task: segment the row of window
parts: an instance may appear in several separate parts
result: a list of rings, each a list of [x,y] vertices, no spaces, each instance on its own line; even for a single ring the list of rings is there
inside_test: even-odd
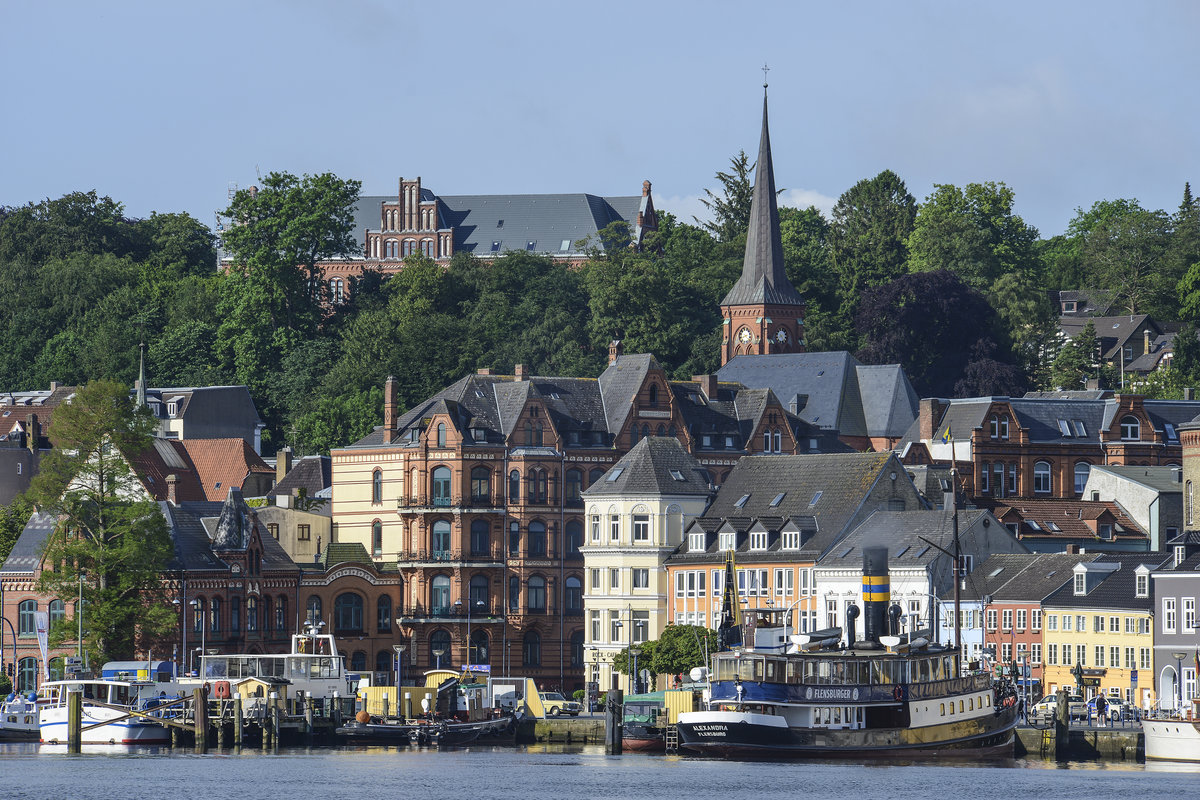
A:
[[[610,609],[606,613],[600,610],[590,610],[589,617],[592,642],[605,642],[617,644],[641,644],[649,638],[650,612],[642,610],[625,611],[617,609]],[[602,638],[605,632],[603,623],[607,617],[607,638]]]
[[[539,467],[533,467],[523,477],[518,470],[511,470],[508,477],[508,504],[520,504],[522,495],[529,504],[546,504],[552,498],[557,499],[558,477]],[[448,466],[437,466],[430,471],[430,504],[434,506],[453,506],[452,471]],[[502,503],[504,498],[492,497],[492,469],[477,465],[470,472],[470,498],[473,503]],[[584,472],[573,467],[564,473],[564,502],[579,503],[584,487]],[[372,473],[372,504],[382,504],[384,499],[382,470],[377,468]],[[420,496],[420,471],[414,468],[412,475],[412,490],[414,499]],[[606,470],[594,468],[588,473],[589,485],[599,481]],[[439,425],[439,446],[445,447],[443,425]]]
[[[18,636],[36,636],[36,629],[35,614],[38,609],[36,599],[30,599],[21,602],[18,606]],[[62,600],[54,599],[49,602],[47,607],[49,622],[51,626],[66,616],[65,604]]]
[[[434,616],[448,616],[452,613],[479,615],[497,613],[500,609],[493,608],[491,600],[491,579],[487,576],[478,574],[471,577],[468,584],[467,609],[461,608],[461,600],[452,600],[452,579],[448,574],[434,575],[430,583],[428,613]],[[549,583],[545,577],[536,574],[523,582],[517,575],[508,578],[508,611],[518,614],[523,608],[530,613],[545,613],[549,607]],[[346,591],[335,598],[333,623],[336,631],[360,632],[365,630],[364,601],[361,595]],[[563,606],[566,614],[581,614],[583,605],[582,580],[572,574],[564,580]],[[393,613],[391,596],[382,595],[376,601],[376,632],[390,631]],[[308,600],[306,608],[309,618],[324,619],[321,597],[313,594]],[[525,602],[522,606],[522,592]]]
[[[391,239],[383,240],[382,257],[386,259],[396,259],[405,257],[419,251],[429,258],[436,258],[436,242],[432,239],[423,239],[419,241],[412,239],[406,239],[402,241]],[[376,238],[372,240],[372,257],[380,258],[380,239]]]
[[[1085,423],[1078,419],[1061,419],[1057,420],[1060,433],[1064,438],[1086,438],[1088,435]],[[1010,422],[1006,416],[992,415],[988,421],[988,428],[989,438],[995,440],[1009,440]],[[1123,441],[1140,441],[1140,420],[1134,415],[1124,415],[1120,421],[1120,436]],[[1177,441],[1173,425],[1167,424],[1168,438],[1173,441]]]
[[[1182,633],[1193,633],[1196,629],[1196,597],[1184,597],[1182,598],[1162,598],[1162,605],[1163,633],[1167,634]],[[1176,612],[1181,606],[1181,616]]]
[[[1093,660],[1090,665],[1087,660],[1088,652],[1088,644],[1048,643],[1046,647],[1046,664],[1052,666],[1073,666],[1071,665],[1151,670],[1151,648],[1145,647],[1140,648],[1094,645],[1092,650]]]
[[[774,568],[768,582],[768,569],[764,568],[737,569],[738,592],[740,596],[767,596],[773,593],[777,596],[789,597],[795,595],[808,596],[816,593],[812,568]],[[676,598],[703,597],[708,595],[706,584],[710,572],[705,570],[681,570],[675,573],[675,594]],[[712,597],[720,597],[724,589],[725,569],[713,569],[711,573]],[[799,585],[797,588],[797,573],[799,578]]]
[[[287,598],[284,594],[274,598],[268,594],[261,597],[250,596],[246,598],[243,610],[242,598],[235,596],[228,599],[228,613],[225,609],[226,604],[221,597],[206,598],[202,596],[188,602],[192,609],[192,629],[197,635],[206,630],[217,635],[227,628],[231,634],[240,634],[244,622],[246,632],[269,631],[273,628],[279,634],[285,634],[289,628],[287,616]]]
[[[1091,615],[1091,631],[1097,633],[1105,632],[1146,635],[1150,633],[1151,620],[1147,617],[1124,617],[1124,624],[1120,615]],[[1046,631],[1063,631],[1088,632],[1089,620],[1088,615],[1080,614],[1073,615],[1067,614],[1061,615],[1061,629],[1060,625],[1060,616],[1056,614],[1047,614],[1045,620]]]
[[[1015,609],[1015,630],[1024,631],[1027,627],[1035,632],[1040,631],[1042,626],[1042,609]],[[997,619],[999,618],[1004,631],[1014,630],[1014,609],[1004,609],[999,616],[996,609],[988,609],[986,615],[987,630],[995,631],[997,627]],[[967,610],[962,612],[961,622],[964,627],[972,628],[976,626],[976,610]]]
[[[557,557],[556,523],[551,523],[549,527],[542,520],[532,520],[524,527],[524,535],[519,522],[513,521],[509,523],[508,554],[512,559],[523,557],[534,559]],[[452,523],[448,520],[434,520],[430,528],[427,557],[433,560],[456,560],[462,555],[455,550],[452,539]],[[475,558],[499,559],[501,554],[493,548],[491,523],[483,519],[476,519],[470,525],[468,548],[464,552]],[[583,545],[583,524],[577,520],[569,520],[565,526],[566,558],[580,558],[579,548]],[[371,524],[372,555],[378,557],[383,555],[383,528],[381,520],[374,520]],[[522,552],[522,537],[525,545]]]

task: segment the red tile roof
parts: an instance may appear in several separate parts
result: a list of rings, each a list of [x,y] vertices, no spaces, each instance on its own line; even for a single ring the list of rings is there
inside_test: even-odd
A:
[[[251,473],[261,473],[274,476],[274,472],[250,446],[243,438],[223,438],[219,439],[186,439],[180,441],[193,465],[207,499],[213,501],[224,501],[230,487],[240,488]]]
[[[1090,501],[1070,499],[1034,498],[1011,498],[977,505],[990,507],[996,517],[1006,524],[1018,523],[1018,538],[1106,540],[1098,538],[1098,525],[1113,524],[1113,539],[1146,539],[1148,534],[1116,503],[1109,501]]]

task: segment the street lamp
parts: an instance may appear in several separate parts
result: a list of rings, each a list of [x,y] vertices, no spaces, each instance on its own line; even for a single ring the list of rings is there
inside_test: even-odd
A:
[[[202,640],[200,649],[202,656],[205,650],[206,638],[205,621],[202,616],[196,617],[202,614],[202,608],[198,599],[194,599],[189,602],[193,609],[193,622],[199,618]]]
[[[1188,655],[1184,652],[1174,652],[1173,655],[1177,662],[1176,681],[1177,685],[1177,711],[1181,716],[1183,712],[1183,692],[1182,669],[1182,660]]]
[[[433,649],[432,653],[436,659],[436,664],[435,668],[440,670],[440,658],[445,654],[446,650],[443,648]]]
[[[80,569],[78,576],[79,582],[79,591],[76,611],[78,630],[77,657],[81,666],[83,662],[82,644],[83,630],[83,600],[82,596],[83,582],[86,572]]]
[[[619,643],[620,636],[623,625],[622,621],[618,619],[613,622],[613,628],[617,629],[614,638],[614,643]],[[611,672],[612,680],[612,687],[614,690],[619,689],[619,681],[618,674],[615,668],[615,662],[613,663]]]
[[[628,650],[632,659],[632,678],[633,682],[632,687],[632,692],[635,694],[639,693],[639,680],[637,666],[637,658],[641,652],[641,647],[633,646]]]
[[[468,599],[467,608],[467,618],[466,657],[464,666],[469,668],[473,662],[471,651],[472,644],[471,635],[471,625],[472,607],[478,607],[482,608],[485,604],[482,600],[472,600]],[[456,613],[461,614],[463,604],[461,599],[455,601]]]
[[[406,645],[402,644],[397,644],[392,646],[395,653],[396,674],[396,687],[400,687],[402,684],[402,654],[406,648]],[[397,692],[397,698],[399,701],[399,695]]]

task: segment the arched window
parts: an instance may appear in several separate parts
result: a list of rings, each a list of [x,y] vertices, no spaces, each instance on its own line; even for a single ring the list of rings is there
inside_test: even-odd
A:
[[[440,466],[432,469],[433,506],[446,507],[451,506],[451,469],[445,466]]]
[[[377,652],[375,660],[375,671],[379,673],[387,673],[387,679],[389,683],[394,679],[395,665],[395,652],[391,650],[381,650]]]
[[[527,499],[528,503],[543,504],[547,503],[547,474],[544,469],[536,468],[532,468],[528,475]]]
[[[314,623],[322,621],[323,617],[322,601],[320,596],[316,595],[310,595],[306,604],[306,617],[309,622]]]
[[[471,538],[471,552],[473,556],[480,557],[491,557],[490,536],[490,525],[488,521],[483,519],[476,519],[471,524],[470,534]]]
[[[529,613],[543,613],[546,609],[546,583],[545,579],[539,576],[534,576],[528,579],[528,591],[527,595],[528,609]]]
[[[1037,461],[1034,466],[1034,489],[1035,493],[1043,494],[1052,492],[1051,465],[1045,461]]]
[[[566,502],[573,505],[577,505],[581,502],[581,498],[583,475],[581,470],[573,468],[566,471],[565,476],[565,493],[564,498]]]
[[[280,595],[277,600],[275,610],[276,631],[280,633],[284,633],[288,627],[287,613],[288,603],[286,595]]]
[[[535,631],[530,631],[523,637],[523,665],[526,667],[535,667],[540,666],[541,660],[541,639],[539,634]]]
[[[372,503],[377,504],[381,504],[383,500],[383,484],[382,471],[378,468],[373,471],[372,480]]]
[[[258,599],[252,596],[247,598],[246,603],[246,628],[247,632],[257,632],[259,628],[259,616]]]
[[[350,670],[354,672],[365,672],[367,667],[367,659],[365,651],[357,650],[353,652],[350,661]]]
[[[582,614],[583,607],[582,598],[582,582],[577,576],[570,576],[566,578],[564,600],[565,610],[568,615],[577,615]]]
[[[520,608],[520,594],[521,584],[519,576],[510,576],[509,581],[508,595],[509,601],[509,608],[510,612],[515,613],[519,612]]]
[[[1076,495],[1082,495],[1084,491],[1090,472],[1090,464],[1087,462],[1077,462],[1074,467],[1074,490]]]
[[[531,521],[528,527],[528,558],[545,558],[547,554],[547,544],[546,527],[544,523],[540,521]]]
[[[533,446],[533,427],[531,422],[527,420],[524,425],[525,446]]]
[[[446,448],[446,427],[445,423],[439,423],[437,427],[437,447],[442,448]]]
[[[542,423],[538,422],[535,427],[534,434],[534,446],[543,446],[544,442],[543,435],[544,437],[544,429]]]
[[[21,602],[18,607],[18,634],[21,636],[32,636],[36,635],[35,613],[37,609],[37,604],[36,600],[30,599]]]
[[[631,447],[636,444],[639,440],[639,436],[637,423],[635,421],[631,426]]]
[[[659,424],[656,428],[655,435],[659,437],[665,437],[666,431],[663,425]]]
[[[578,520],[572,520],[567,522],[565,527],[566,549],[566,554],[568,558],[577,558],[581,557],[579,548],[582,546],[584,533],[583,523]]]
[[[66,617],[65,604],[62,600],[54,599],[49,603],[48,610],[49,625],[52,626]]]
[[[772,439],[770,431],[764,431],[763,438],[763,451],[767,453],[772,452]]]
[[[431,543],[431,551],[435,559],[444,559],[449,557],[451,550],[451,523],[447,520],[436,520],[433,524],[432,528]]]
[[[422,251],[427,257],[432,258],[435,256],[434,249],[434,241],[427,239],[421,241]]]
[[[377,598],[376,609],[377,616],[376,623],[376,631],[382,633],[389,633],[391,629],[392,609],[392,598],[388,595],[382,595]]]
[[[470,650],[468,656],[469,662],[473,665],[480,665],[489,663],[489,642],[488,635],[485,631],[476,629],[471,633]]]
[[[520,554],[520,527],[518,522],[514,521],[510,523],[509,538],[509,553],[510,557],[517,558]]]
[[[362,596],[356,593],[348,592],[339,595],[335,598],[334,619],[335,630],[342,632],[360,632],[364,631],[363,622],[363,610],[364,604]]]
[[[773,432],[774,444],[774,452],[778,453],[782,453],[782,442],[781,431],[777,429]]]
[[[509,473],[508,504],[516,504],[520,502],[520,490],[521,480],[519,471],[514,469]]]
[[[434,615],[447,615],[450,610],[450,601],[451,581],[449,577],[445,575],[438,575],[433,578],[431,585],[431,605]]]
[[[471,615],[480,615],[489,613],[489,578],[485,575],[478,574],[471,577],[469,584],[469,591],[468,600],[471,605]]]
[[[655,408],[658,404],[658,387],[656,384],[652,384],[649,388],[649,405]]]
[[[473,467],[470,474],[471,478],[471,495],[473,503],[486,503],[490,502],[490,492],[491,494],[490,482],[491,470],[483,466]]]
[[[214,633],[219,633],[221,629],[222,602],[220,597],[215,597],[211,599],[210,608],[210,631]]]
[[[450,654],[451,637],[448,631],[438,629],[430,635],[429,644],[429,648],[430,664],[440,669],[442,663],[450,664],[447,658]]]
[[[193,618],[192,625],[193,633],[197,635],[201,633],[203,622],[206,612],[206,600],[202,596],[191,601]]]
[[[63,656],[58,656],[50,659],[48,667],[49,680],[53,681],[65,679],[65,662]]]
[[[648,424],[643,424],[641,428],[641,438],[648,438],[650,435],[650,429]]]
[[[32,657],[24,657],[18,662],[17,671],[16,690],[19,692],[25,692],[34,691],[37,686],[37,659]]]
[[[230,629],[232,634],[236,635],[240,633],[241,629],[241,597],[233,596],[230,601]]]
[[[1140,422],[1135,416],[1127,415],[1120,420],[1121,440],[1136,441],[1140,440]]]
[[[584,633],[581,629],[572,633],[569,640],[570,652],[570,665],[575,668],[581,668],[585,666],[584,657]]]
[[[333,304],[340,304],[344,301],[343,290],[343,281],[339,278],[334,278],[330,280],[330,299]]]
[[[989,435],[991,439],[997,439],[999,435],[999,420],[998,416],[994,415],[989,418]]]
[[[374,520],[371,525],[372,554],[377,557],[382,556],[383,550],[382,524],[380,520]]]

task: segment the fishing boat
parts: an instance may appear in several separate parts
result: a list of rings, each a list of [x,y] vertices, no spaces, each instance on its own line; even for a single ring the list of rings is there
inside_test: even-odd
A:
[[[1200,763],[1200,697],[1192,701],[1193,706],[1187,715],[1152,714],[1143,718],[1142,723],[1144,738],[1145,757],[1147,761],[1168,761]]]
[[[748,644],[715,654],[709,672],[710,692],[705,709],[679,714],[679,746],[695,753],[728,757],[793,758],[874,758],[966,756],[1012,756],[1017,715],[1016,692],[1010,685],[994,683],[989,674],[962,674],[959,648],[933,642],[927,631],[898,635],[901,608],[891,606],[886,547],[868,547],[864,549],[863,606],[864,638],[857,640],[854,627],[861,609],[852,605],[847,610],[847,636],[836,628],[791,636],[781,612],[755,612],[757,625]]]
[[[42,743],[59,744],[68,742],[68,695],[76,690],[82,694],[82,744],[168,744],[170,739],[167,727],[154,719],[155,709],[166,700],[163,685],[150,680],[74,679],[48,682],[42,685],[41,696],[46,700],[39,710],[40,738]]]
[[[663,718],[665,711],[665,691],[628,695],[624,699],[622,722],[622,746],[624,750],[639,752],[663,752],[665,748],[666,731]]]
[[[36,694],[31,692],[26,694],[12,693],[0,704],[0,741],[37,741],[39,737],[39,708]]]

